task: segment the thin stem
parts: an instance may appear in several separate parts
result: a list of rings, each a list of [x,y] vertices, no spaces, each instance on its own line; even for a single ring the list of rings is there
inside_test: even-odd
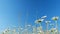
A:
[[[57,33],[58,34],[58,25],[57,21],[55,21],[56,25]]]

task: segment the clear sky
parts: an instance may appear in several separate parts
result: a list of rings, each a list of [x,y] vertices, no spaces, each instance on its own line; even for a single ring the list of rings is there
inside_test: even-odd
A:
[[[18,26],[18,22],[20,26],[24,27],[25,22],[26,20],[28,24],[34,25],[34,21],[38,18],[36,17],[40,18],[42,16],[47,15],[46,21],[47,20],[51,20],[51,17],[56,16],[60,16],[60,0],[0,0],[0,30],[2,30],[8,27]],[[45,29],[46,26],[44,26],[45,24],[44,22],[42,25],[44,28],[42,29]],[[28,16],[27,18],[27,14],[28,12]],[[59,19],[59,21],[60,21],[60,20]],[[59,22],[59,24],[60,24],[60,23]]]

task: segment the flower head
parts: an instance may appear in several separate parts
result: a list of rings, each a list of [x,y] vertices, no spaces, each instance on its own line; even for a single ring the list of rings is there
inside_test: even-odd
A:
[[[58,20],[59,17],[56,16],[51,19],[55,21]]]
[[[56,28],[52,28],[51,31],[52,32],[56,32]]]
[[[38,22],[41,22],[45,19],[39,19]]]
[[[34,22],[36,23],[40,23],[45,19],[39,19]]]

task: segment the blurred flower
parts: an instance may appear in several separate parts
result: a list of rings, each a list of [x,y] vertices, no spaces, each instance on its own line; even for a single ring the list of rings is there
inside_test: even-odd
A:
[[[1,33],[4,34],[4,32]]]
[[[56,32],[56,28],[52,28],[51,31],[52,32]]]
[[[40,23],[45,19],[39,19],[34,22],[36,23]]]
[[[38,23],[38,20],[35,20],[35,23]]]
[[[40,17],[43,19],[44,19],[48,16],[42,16],[44,17]]]
[[[41,22],[45,19],[39,19],[38,22]]]
[[[46,21],[45,20],[46,24],[52,22],[50,21]]]
[[[58,18],[60,17],[56,16],[51,19],[56,21],[57,19],[58,21]]]
[[[38,27],[37,28],[38,31],[42,30],[42,26]]]

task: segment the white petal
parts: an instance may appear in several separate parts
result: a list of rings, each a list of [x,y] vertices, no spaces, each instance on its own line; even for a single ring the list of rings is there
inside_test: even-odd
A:
[[[48,16],[44,16],[40,18],[44,18],[43,19],[47,17]]]

